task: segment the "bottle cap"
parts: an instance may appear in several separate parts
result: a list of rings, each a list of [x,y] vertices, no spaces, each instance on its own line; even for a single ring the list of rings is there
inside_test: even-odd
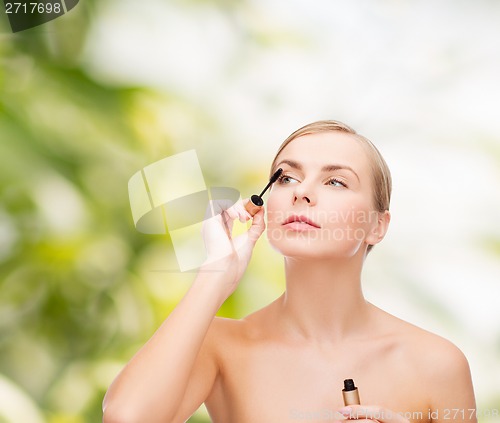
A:
[[[245,209],[253,216],[260,210],[264,203],[264,202],[260,196],[256,195],[252,195],[246,205],[245,204]]]

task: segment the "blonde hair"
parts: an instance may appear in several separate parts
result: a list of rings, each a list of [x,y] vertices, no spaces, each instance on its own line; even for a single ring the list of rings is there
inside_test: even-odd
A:
[[[374,195],[373,197],[375,209],[379,212],[383,212],[389,210],[392,187],[392,180],[390,171],[388,165],[379,151],[372,142],[347,125],[341,122],[333,120],[321,120],[306,125],[300,128],[287,137],[278,150],[271,166],[271,174],[279,155],[286,146],[296,138],[306,135],[320,133],[337,131],[350,134],[359,141],[367,153],[371,166],[373,178]],[[368,253],[373,247],[373,245],[368,245]]]

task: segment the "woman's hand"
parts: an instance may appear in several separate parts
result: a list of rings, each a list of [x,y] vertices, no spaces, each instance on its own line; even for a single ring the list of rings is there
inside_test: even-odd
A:
[[[409,420],[403,417],[402,413],[397,413],[391,410],[378,406],[353,405],[349,405],[338,410],[346,419],[359,422],[404,423],[409,423]]]
[[[254,215],[251,227],[246,232],[233,238],[232,234],[233,224],[236,218],[243,223],[251,219],[252,217],[246,210],[244,206],[250,200],[244,199],[227,208],[220,202],[212,202],[212,217],[204,221],[202,232],[207,254],[207,258],[199,271],[224,272],[224,288],[228,297],[235,290],[250,260],[255,244],[265,228],[264,208]]]

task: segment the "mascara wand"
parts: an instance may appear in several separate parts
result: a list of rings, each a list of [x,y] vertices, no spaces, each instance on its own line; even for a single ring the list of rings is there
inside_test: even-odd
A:
[[[253,216],[259,211],[264,204],[262,197],[269,188],[279,177],[284,170],[280,167],[272,176],[266,186],[260,194],[261,195],[252,195],[249,202],[245,205],[245,209]]]

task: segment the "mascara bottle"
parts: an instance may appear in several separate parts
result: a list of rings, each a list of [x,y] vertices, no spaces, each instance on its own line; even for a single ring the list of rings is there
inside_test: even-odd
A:
[[[353,379],[347,379],[345,380],[344,381],[344,388],[342,391],[345,406],[354,405],[359,405],[360,401],[358,389],[355,385]]]

